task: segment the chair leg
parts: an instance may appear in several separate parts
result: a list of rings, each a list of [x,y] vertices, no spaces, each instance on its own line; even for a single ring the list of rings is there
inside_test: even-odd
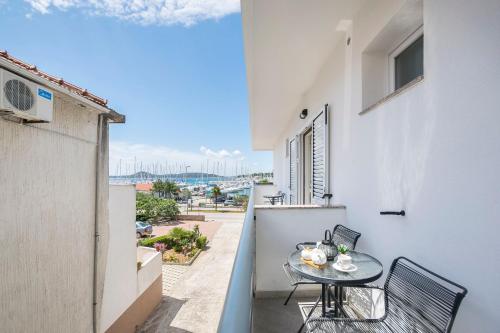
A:
[[[301,333],[302,330],[307,323],[311,316],[314,311],[318,305],[320,300],[321,300],[321,295],[317,300],[315,304],[309,313],[304,322],[300,327],[298,331],[298,333]]]
[[[297,289],[298,285],[295,285],[294,289],[291,291],[288,297],[284,303],[284,306],[286,306],[291,298],[296,289]]]

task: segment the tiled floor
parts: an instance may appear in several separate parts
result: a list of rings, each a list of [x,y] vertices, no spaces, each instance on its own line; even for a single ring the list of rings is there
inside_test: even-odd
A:
[[[302,298],[298,300],[293,298],[289,302],[285,307],[283,304],[286,298],[267,298],[263,299],[254,299],[254,309],[253,318],[254,328],[253,333],[274,333],[297,332],[303,322],[302,316],[299,307],[299,302],[313,302],[314,298]]]

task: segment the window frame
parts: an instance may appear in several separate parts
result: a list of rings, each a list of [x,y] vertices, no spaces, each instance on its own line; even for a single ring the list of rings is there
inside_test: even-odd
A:
[[[395,47],[389,54],[388,60],[389,62],[388,69],[389,67],[389,90],[388,95],[396,91],[395,86],[396,81],[395,76],[396,72],[395,67],[395,59],[404,51],[418,39],[424,35],[423,25],[422,25],[414,31]],[[425,47],[425,37],[424,39],[424,49]],[[405,88],[403,86],[397,89]],[[425,66],[424,68],[424,75],[425,73]]]

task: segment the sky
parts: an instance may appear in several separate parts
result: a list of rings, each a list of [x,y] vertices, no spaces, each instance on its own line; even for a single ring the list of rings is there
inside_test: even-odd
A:
[[[228,175],[248,171],[272,171],[272,157],[270,152],[253,152],[251,148],[245,68],[239,0],[0,0],[0,49],[6,50],[13,56],[34,65],[44,71],[85,88],[97,95],[108,99],[110,107],[127,116],[126,125],[115,124],[110,127],[110,175],[137,172],[142,162],[143,170],[177,172],[186,170],[191,171],[208,171]]]

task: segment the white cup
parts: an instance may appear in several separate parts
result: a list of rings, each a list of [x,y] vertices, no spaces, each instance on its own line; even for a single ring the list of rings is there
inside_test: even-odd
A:
[[[339,254],[338,259],[337,261],[341,268],[346,269],[350,268],[352,263],[352,258],[348,255],[343,254]]]

